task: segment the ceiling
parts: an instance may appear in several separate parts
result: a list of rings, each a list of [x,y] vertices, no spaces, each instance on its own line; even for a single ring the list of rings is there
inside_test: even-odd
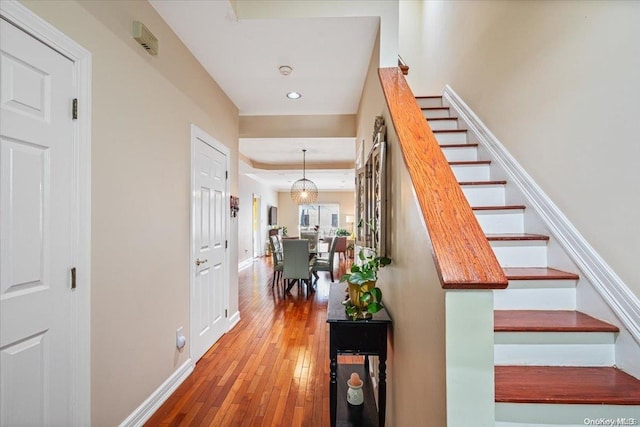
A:
[[[356,114],[379,22],[377,17],[302,18],[276,19],[237,19],[233,9],[228,1],[184,1],[150,0],[151,4],[168,24],[238,108],[241,116],[351,115]],[[321,191],[334,190],[345,191],[354,189],[355,136],[314,137],[312,128],[302,137],[270,135],[261,138],[253,129],[252,138],[241,138],[239,149],[246,162],[241,162],[241,172],[270,185],[277,190],[288,190],[293,181],[302,177],[302,148],[307,149],[307,177],[315,182]],[[282,75],[278,69],[282,64],[294,68],[289,76]],[[300,92],[303,96],[297,100],[287,99],[286,94],[292,91]]]

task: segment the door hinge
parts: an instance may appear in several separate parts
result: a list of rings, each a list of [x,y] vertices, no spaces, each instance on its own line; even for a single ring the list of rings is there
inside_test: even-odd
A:
[[[228,171],[225,171],[226,180],[227,178],[228,180],[229,176]]]
[[[77,118],[78,120],[78,99],[76,98],[74,98],[72,104],[72,119],[76,120]]]
[[[229,310],[225,309],[225,318],[229,317],[228,316],[228,311]]]
[[[77,282],[76,279],[76,267],[72,267],[71,270],[71,289],[76,289]]]
[[[228,240],[225,240],[225,249],[229,248],[228,247]]]

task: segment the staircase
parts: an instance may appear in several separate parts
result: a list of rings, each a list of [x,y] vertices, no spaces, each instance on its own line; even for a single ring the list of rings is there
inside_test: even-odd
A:
[[[506,180],[491,177],[497,172],[478,145],[470,142],[466,131],[439,96],[416,98],[497,257],[509,281],[508,289],[494,291],[494,342],[496,426],[570,426],[597,425],[640,425],[640,381],[615,367],[615,345],[619,332],[618,327],[576,311],[576,288],[580,278],[577,274],[554,268],[554,260],[567,255],[558,253],[558,244],[550,250],[550,237],[526,205],[521,203],[510,204],[508,200],[523,200]],[[619,424],[595,424],[602,419],[615,421]]]

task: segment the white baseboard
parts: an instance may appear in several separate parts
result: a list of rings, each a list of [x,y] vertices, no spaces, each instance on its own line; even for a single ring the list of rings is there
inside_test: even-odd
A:
[[[238,271],[240,271],[251,266],[254,262],[255,261],[254,258],[248,258],[238,263]]]
[[[443,102],[447,102],[456,111],[459,118],[463,120],[492,158],[507,174],[510,182],[517,186],[528,201],[528,206],[535,210],[555,238],[613,311],[635,340],[640,344],[640,300],[616,274],[537,184],[476,115],[448,84],[443,91]]]
[[[171,395],[186,378],[193,372],[194,366],[190,357],[157,389],[132,413],[120,424],[120,427],[135,427],[142,426]]]
[[[228,330],[229,330],[233,329],[239,322],[240,320],[240,315],[239,311],[236,311],[228,320]]]

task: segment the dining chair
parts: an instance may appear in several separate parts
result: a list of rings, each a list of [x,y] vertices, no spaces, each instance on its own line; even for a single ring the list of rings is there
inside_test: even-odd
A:
[[[281,280],[284,266],[282,249],[281,240],[278,239],[279,236],[273,235],[269,237],[269,243],[272,256],[273,266],[272,290],[275,284]]]
[[[322,271],[328,271],[330,274],[331,282],[335,281],[334,280],[333,272],[334,266],[334,257],[337,244],[339,238],[327,238],[332,240],[329,243],[329,250],[327,258],[316,258],[315,262],[312,265],[312,273],[317,281],[319,276],[318,276],[317,272]],[[325,237],[325,242],[327,239]]]
[[[283,277],[287,291],[289,291],[293,285],[295,280],[298,280],[300,284],[304,281],[307,285],[307,290],[312,293],[313,289],[311,283],[311,268],[309,258],[309,244],[308,240],[298,239],[285,239],[283,242],[283,254],[284,258]]]
[[[339,258],[343,254],[346,261],[347,243],[347,237],[343,236],[340,236],[335,238],[339,241],[336,244],[336,248],[335,252],[339,254]]]
[[[309,251],[313,253],[317,252],[318,240],[318,232],[302,232],[301,231],[300,236],[301,239],[305,239],[309,241]]]

